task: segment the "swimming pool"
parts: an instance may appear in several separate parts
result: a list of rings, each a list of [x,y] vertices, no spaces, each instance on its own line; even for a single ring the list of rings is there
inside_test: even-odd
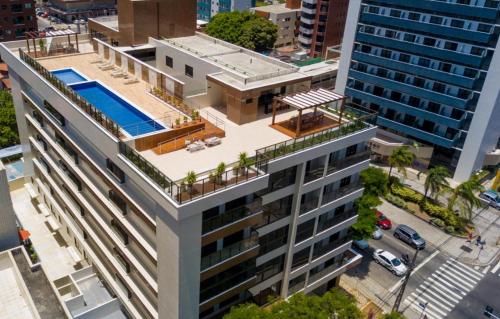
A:
[[[153,132],[166,129],[164,126],[155,121],[118,95],[114,93],[97,81],[89,81],[70,85],[73,89],[98,109],[115,122],[123,129],[132,136],[136,136]]]
[[[80,82],[87,81],[87,78],[86,78],[82,75],[73,69],[71,68],[65,68],[67,69],[63,69],[52,71],[51,73],[55,75],[57,78],[63,82],[68,85],[68,84]]]

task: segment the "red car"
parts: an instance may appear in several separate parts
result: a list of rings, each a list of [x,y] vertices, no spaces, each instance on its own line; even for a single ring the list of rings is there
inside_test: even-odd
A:
[[[391,229],[392,225],[392,223],[382,212],[378,211],[376,213],[377,219],[377,225],[381,228],[385,230]]]

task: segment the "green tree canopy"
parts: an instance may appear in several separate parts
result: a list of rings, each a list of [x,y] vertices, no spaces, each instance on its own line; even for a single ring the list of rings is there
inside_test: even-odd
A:
[[[381,204],[380,200],[377,196],[366,194],[356,200],[355,204],[357,209],[358,215],[358,219],[356,223],[351,227],[354,233],[353,237],[357,240],[370,238],[375,230],[377,219],[375,212],[375,207]]]
[[[333,318],[342,319],[359,319],[363,318],[361,311],[357,308],[355,300],[340,289],[336,288],[322,296],[312,295],[305,295],[302,293],[297,293],[287,300],[272,306],[271,310],[265,310],[253,304],[246,304],[233,307],[229,313],[224,316],[224,319],[329,319]]]
[[[360,173],[363,182],[364,188],[364,194],[367,194],[377,196],[382,196],[386,194],[388,190],[387,186],[389,181],[388,176],[382,169],[375,167],[371,166]]]
[[[8,91],[4,90],[0,90],[0,148],[2,148],[14,145],[19,144],[19,139],[14,106],[12,96]]]
[[[410,147],[405,145],[394,149],[388,160],[390,165],[389,177],[390,175],[391,177],[392,169],[395,168],[402,174],[406,177],[406,167],[410,166],[413,162],[416,156],[411,152]]]
[[[470,222],[472,219],[472,214],[474,207],[481,207],[481,202],[475,193],[479,192],[484,191],[484,188],[480,182],[475,176],[470,179],[462,183],[456,187],[453,191],[448,203],[448,207],[451,211],[456,207],[458,207],[458,211],[463,218]]]
[[[405,319],[405,317],[401,314],[395,311],[393,311],[393,312],[385,314],[384,315],[379,318],[381,319]]]
[[[209,35],[234,44],[239,45],[252,50],[260,51],[272,48],[277,38],[277,26],[268,20],[249,12],[245,12],[233,11],[234,12],[220,13],[214,16],[205,28],[205,32]]]
[[[450,177],[450,173],[449,173],[448,169],[442,166],[437,166],[432,168],[427,172],[427,176],[424,183],[425,192],[424,196],[424,200],[426,199],[429,192],[430,192],[431,196],[435,198],[440,193],[445,189],[449,187],[449,184],[446,178]]]

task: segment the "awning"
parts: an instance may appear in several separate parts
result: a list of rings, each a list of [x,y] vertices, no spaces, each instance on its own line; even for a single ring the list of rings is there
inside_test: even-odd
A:
[[[54,217],[55,216],[51,216],[46,219],[46,220],[50,227],[54,232],[58,230],[60,227],[58,223]]]
[[[45,217],[49,217],[51,212],[50,213],[50,209],[49,209],[46,204],[42,203],[38,205],[37,205],[40,211],[44,216]]]
[[[28,239],[29,239],[30,235],[31,235],[29,231],[22,229],[18,231],[20,241],[22,241],[22,242]]]

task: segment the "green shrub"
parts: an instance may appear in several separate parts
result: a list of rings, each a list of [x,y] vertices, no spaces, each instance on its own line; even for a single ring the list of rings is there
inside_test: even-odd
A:
[[[452,226],[447,226],[444,228],[446,233],[450,233],[450,234],[455,232],[455,228]]]
[[[433,218],[430,219],[431,223],[432,223],[437,226],[441,228],[445,227],[445,223],[442,219],[433,217]]]
[[[407,201],[418,203],[422,201],[424,197],[423,195],[407,187],[396,185],[392,185],[391,187],[391,191],[393,194],[398,196]]]
[[[454,228],[462,225],[462,222],[458,216],[447,208],[440,206],[429,201],[426,201],[421,204],[421,209],[432,217],[439,218],[444,222],[446,226],[450,226]]]
[[[388,193],[385,195],[385,199],[396,206],[401,208],[406,209],[407,207],[407,205],[405,201],[401,198],[397,196],[390,193]]]

